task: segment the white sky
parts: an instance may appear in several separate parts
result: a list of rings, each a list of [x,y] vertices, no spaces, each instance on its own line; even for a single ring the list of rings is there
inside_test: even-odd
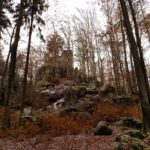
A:
[[[56,16],[61,18],[61,17],[65,15],[66,16],[70,16],[76,14],[76,8],[80,8],[85,9],[88,7],[88,3],[90,3],[95,1],[97,0],[48,0],[49,4],[49,9],[47,13],[46,12],[46,16],[51,17],[56,21],[55,16],[56,14]],[[9,41],[9,37],[8,39],[7,34],[5,38],[7,43],[6,45],[6,42],[4,46],[4,50],[3,52],[5,56],[7,55],[9,47],[8,48]],[[36,33],[33,33],[33,36],[34,38],[32,38],[33,43],[31,44],[36,45],[39,43],[40,43],[40,42],[39,38],[36,38],[37,37]],[[20,42],[20,45],[23,45],[24,50],[25,49],[27,44],[23,42]],[[21,38],[23,36],[25,36],[25,34],[23,31],[21,34]],[[16,0],[16,2],[20,3],[20,0]],[[50,27],[49,23],[45,28],[48,26]],[[22,40],[24,40],[27,38],[22,38]],[[45,22],[48,23],[48,21]],[[11,34],[11,31],[10,32]],[[20,49],[20,46],[19,47]]]
[[[63,15],[68,16],[72,16],[70,15],[76,14],[76,8],[80,8],[85,9],[88,7],[88,3],[91,3],[98,2],[98,0],[48,0],[49,2],[49,7],[50,5],[48,12],[45,14],[50,17],[54,15],[54,18],[52,19],[56,20],[55,18],[56,16],[62,18]],[[102,16],[98,7],[97,8],[98,14],[100,15],[99,18],[101,20],[101,24],[102,24],[106,21],[103,21],[104,17]],[[40,42],[38,38],[33,38],[33,45],[36,44],[36,46]],[[4,52],[6,56],[8,50],[8,46],[5,46],[5,52]],[[23,48],[26,49],[27,45],[26,43],[21,43],[20,41],[21,45],[24,45]],[[150,50],[148,50],[146,57],[149,57],[150,59]],[[36,37],[36,33],[34,33],[33,36]],[[15,0],[18,2],[21,0]],[[50,26],[49,24],[46,26]],[[47,20],[46,24],[48,22]],[[22,37],[22,34],[21,35]]]
[[[62,4],[63,2],[64,4],[68,9],[70,12],[70,13],[74,13],[74,11],[76,7],[80,8],[84,8],[87,7],[87,3],[89,3],[90,1],[90,3],[94,1],[95,0],[62,0]]]

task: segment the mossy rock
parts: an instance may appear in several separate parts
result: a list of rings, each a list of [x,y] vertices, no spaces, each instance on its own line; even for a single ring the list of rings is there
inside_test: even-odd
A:
[[[116,136],[116,140],[120,142],[127,143],[132,139],[132,137],[128,135],[124,134],[119,134]]]
[[[96,129],[96,132],[95,130],[94,135],[111,135],[112,133],[112,129],[106,126],[104,126],[98,129]]]
[[[112,130],[109,126],[109,122],[108,124],[106,121],[102,121],[98,123],[95,130],[94,135],[111,135],[112,134]]]
[[[134,150],[149,150],[147,148],[149,147],[147,145],[143,143],[144,142],[136,138],[131,138],[130,136],[128,143],[126,140],[124,142],[122,139],[121,143],[120,141],[116,149],[117,150],[125,150],[129,149]]]
[[[77,108],[82,111],[92,112],[95,110],[93,108],[95,107],[95,103],[88,98],[82,98],[84,99],[80,99],[78,103],[76,105]]]
[[[142,131],[138,130],[133,129],[135,130],[133,130],[127,130],[121,133],[116,136],[116,141],[120,142],[119,143],[116,149],[117,150],[125,150],[129,149],[134,150],[150,150],[150,149],[143,141],[144,138],[144,142],[146,138],[148,138],[148,134],[147,137],[145,136]]]
[[[110,93],[114,93],[115,95],[116,92],[115,87],[112,86],[108,84],[108,85],[103,86],[100,90],[100,94],[104,95],[108,95]]]
[[[81,86],[77,88],[77,93],[78,99],[79,99],[85,96],[87,91],[86,87],[85,86]]]
[[[130,136],[133,137],[140,139],[143,139],[145,136],[142,131],[138,130],[127,130],[122,133]]]
[[[71,87],[70,87],[66,89],[65,88],[64,95],[65,105],[67,106],[71,106],[75,104],[76,102],[77,104],[78,98],[78,94],[76,90]]]
[[[124,143],[119,143],[115,149],[116,150],[126,150],[126,144]]]
[[[137,129],[142,129],[142,122],[139,120],[131,118],[124,118],[122,119],[123,123],[123,126],[129,127]]]
[[[147,146],[140,140],[136,138],[133,138],[131,144],[132,149],[135,150],[145,150]]]

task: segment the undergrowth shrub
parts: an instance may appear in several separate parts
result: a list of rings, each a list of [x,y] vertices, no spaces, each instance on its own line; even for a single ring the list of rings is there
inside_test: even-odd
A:
[[[55,136],[59,136],[69,134],[77,134],[85,132],[87,132],[92,128],[96,126],[99,121],[107,121],[112,122],[120,120],[123,117],[130,117],[141,120],[142,118],[141,111],[139,105],[126,106],[121,106],[108,101],[104,101],[106,102],[101,102],[96,105],[94,112],[91,116],[92,117],[89,116],[84,113],[79,113],[76,115],[71,115],[65,114],[67,115],[52,114],[48,113],[46,114],[42,117],[39,116],[37,120],[32,122],[27,122],[24,124],[20,126],[15,127],[13,126],[9,129],[8,129],[4,131],[1,126],[0,129],[0,137],[4,137],[9,136],[20,138],[28,137],[32,137],[35,135],[46,135],[45,139],[48,139]],[[16,112],[12,112],[11,117],[11,122],[13,122],[17,124],[19,116],[19,113]],[[2,122],[3,115],[3,111],[0,111],[0,121]],[[37,139],[37,143],[39,141],[40,143],[40,139]]]
[[[86,123],[85,121],[83,122],[80,120],[75,120],[72,118],[68,116],[64,116],[62,117],[58,115],[52,115],[54,116],[50,116],[42,120],[42,130],[44,131],[48,130],[48,131],[52,136],[56,136],[61,135],[66,133],[70,134],[68,133],[74,134],[78,133],[84,130],[86,130],[90,128],[90,125],[88,121]]]
[[[139,105],[135,105],[129,106],[126,107],[115,104],[108,101],[104,102],[102,102],[96,106],[96,108],[93,115],[93,124],[96,124],[97,122],[105,120],[106,121],[111,122],[118,121],[123,117],[131,117],[136,119],[140,119],[141,121],[142,117],[141,111]]]

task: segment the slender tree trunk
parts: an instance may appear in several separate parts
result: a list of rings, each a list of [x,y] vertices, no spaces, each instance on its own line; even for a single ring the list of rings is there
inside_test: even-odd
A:
[[[126,76],[127,91],[127,92],[130,96],[133,92],[132,89],[131,78],[128,66],[127,55],[126,45],[125,36],[123,24],[122,15],[120,19],[121,21],[121,25],[122,39],[123,43],[124,57],[125,64]]]
[[[131,75],[132,79],[132,89],[133,93],[137,94],[138,92],[138,87],[137,80],[136,76],[135,69],[133,61],[133,58],[131,52],[130,53],[130,61],[131,65],[132,77]]]
[[[32,9],[31,20],[30,29],[29,33],[28,46],[27,53],[26,62],[24,74],[23,85],[22,97],[21,106],[21,115],[22,115],[24,107],[25,97],[26,99],[26,94],[27,80],[28,71],[29,65],[29,59],[31,46],[31,42],[32,34],[33,27],[34,13]]]
[[[139,49],[140,59],[142,65],[143,73],[144,73],[146,86],[147,92],[149,98],[150,100],[150,92],[148,80],[147,72],[144,60],[143,53],[143,49],[141,45],[141,40],[139,34],[139,28],[137,23],[136,16],[132,3],[132,1],[130,0],[128,0],[130,8],[132,15],[132,19],[133,17],[135,31],[137,43],[138,49]]]
[[[131,22],[130,24],[129,16],[125,0],[119,0],[121,7],[124,19],[124,25],[126,29],[127,34],[129,41],[134,62],[136,75],[137,80],[140,93],[140,97],[142,110],[143,116],[144,132],[146,132],[150,131],[150,108],[149,97],[147,91],[147,86],[145,80],[145,76],[142,68],[141,59],[138,52],[138,48],[136,43],[132,29]]]
[[[100,59],[99,62],[100,60],[100,73],[101,85],[102,87],[104,84],[104,67],[103,63],[104,59]]]
[[[12,33],[10,41],[9,50],[6,61],[3,74],[1,84],[1,88],[5,87],[4,86],[5,78],[6,78],[6,74],[8,67],[9,60],[11,52],[11,47],[14,34],[15,28],[17,26],[15,26]]]
[[[118,95],[118,89],[120,86],[120,75],[117,61],[116,60],[116,52],[115,54],[116,49],[115,49],[112,37],[113,36],[111,33],[110,38],[110,46],[112,58],[113,69],[114,77],[115,83],[114,81],[116,90],[116,95]]]
[[[10,101],[10,97],[12,93],[12,89],[15,77],[16,61],[17,52],[18,44],[20,37],[20,30],[22,25],[23,11],[23,0],[21,0],[20,3],[20,8],[19,17],[17,22],[15,36],[14,41],[10,48],[11,54],[9,69],[8,76],[8,77],[7,94],[5,108],[4,114],[3,125],[5,127],[10,127],[10,108],[11,104]]]

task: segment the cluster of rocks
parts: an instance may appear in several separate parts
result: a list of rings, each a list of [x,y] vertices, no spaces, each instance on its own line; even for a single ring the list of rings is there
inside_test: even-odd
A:
[[[85,119],[85,121],[89,119],[92,119],[92,115],[95,109],[97,102],[105,100],[105,98],[113,103],[120,105],[126,106],[133,105],[138,103],[138,98],[134,97],[120,96],[116,96],[116,90],[113,86],[109,85],[105,86],[100,89],[93,87],[88,87],[84,85],[80,86],[74,85],[73,86],[67,85],[61,85],[57,86],[51,86],[51,88],[44,88],[38,92],[42,95],[47,95],[47,100],[49,103],[49,105],[41,111],[56,112],[63,116],[64,115],[70,115],[79,120],[81,119]],[[150,142],[150,136],[145,134],[141,131],[142,127],[142,123],[138,120],[131,118],[121,118],[121,120],[112,124],[108,122],[104,121],[100,121],[97,125],[93,131],[93,134],[97,136],[106,135],[112,135],[113,131],[113,125],[117,126],[118,125],[123,127],[123,131],[119,134],[116,136],[116,140],[118,143],[116,150],[123,150],[128,149],[143,150],[147,149],[148,150],[148,147],[146,143],[145,145],[144,139],[146,142],[146,140]],[[26,119],[34,121],[34,117],[32,117],[32,107],[33,106],[29,105],[24,109],[24,114],[23,116],[24,120]]]
[[[107,100],[117,104],[120,105],[132,105],[138,102],[138,100],[130,97],[124,96],[116,96],[116,90],[113,86],[109,85],[104,85],[106,86],[99,88],[101,87],[95,88],[97,87],[88,87],[86,84],[84,85],[79,86],[75,84],[69,83],[71,82],[65,82],[67,83],[56,85],[50,84],[46,84],[46,86],[39,88],[38,92],[42,95],[47,95],[47,100],[49,103],[49,105],[42,109],[45,110],[46,110],[50,112],[56,111],[60,113],[61,114],[75,114],[78,112],[82,113],[82,115],[84,111],[86,116],[88,112],[91,115],[92,114],[95,108],[95,106],[99,101],[103,101]]]
[[[117,125],[117,124],[121,127],[122,125],[122,131],[118,134],[116,136],[116,140],[118,143],[116,150],[125,150],[129,149],[138,150],[149,150],[150,148],[150,147],[146,144],[150,142],[150,135],[148,134],[144,134],[142,131],[142,124],[139,120],[131,118],[122,118],[122,120],[118,122],[120,123],[114,124]],[[94,130],[94,135],[98,135],[99,136],[103,135],[107,136],[112,135],[113,132],[112,125],[105,121],[100,121],[102,122],[99,122]]]
[[[115,149],[120,150],[130,149],[137,150],[146,150],[150,149],[150,148],[146,143],[147,140],[149,143],[149,136],[145,135],[142,131],[133,129],[129,129],[121,133],[116,136],[116,141],[118,141],[119,142],[117,148]]]
[[[123,118],[121,121],[121,125],[125,127],[123,131],[116,136],[116,141],[118,142],[118,146],[117,146],[116,150],[123,150],[127,149],[140,150],[146,150],[150,149],[150,147],[145,143],[149,142],[148,143],[150,142],[149,135],[145,135],[142,130],[142,122],[139,121],[139,120],[131,118]]]
[[[107,85],[101,88],[91,87],[84,85],[79,86],[71,84],[72,83],[66,83],[68,84],[64,84],[56,85],[46,84],[46,87],[39,88],[38,91],[39,92],[41,96],[46,96],[48,105],[37,110],[38,113],[39,111],[46,112],[55,112],[60,114],[61,115],[71,115],[75,118],[84,118],[89,119],[91,118],[96,106],[97,102],[104,101],[106,96],[106,100],[110,101],[119,105],[129,105],[137,103],[137,99],[134,100],[130,97],[122,96],[116,97],[116,91],[114,87],[110,85]],[[32,115],[32,106],[28,106],[24,108],[24,113],[23,117],[26,119],[32,119],[34,115]],[[96,130],[96,134],[98,134],[102,131]],[[108,129],[109,133],[111,133],[110,129]],[[107,126],[105,123],[105,127],[108,127],[108,123]]]
[[[48,90],[46,91],[48,96],[48,100],[50,104],[47,108],[51,108],[55,110],[55,111],[60,109],[58,108],[65,108],[63,109],[67,111],[74,110],[79,110],[77,109],[84,111],[91,111],[92,107],[94,107],[94,103],[93,99],[95,99],[96,94],[98,97],[98,90],[95,88],[88,88],[84,86],[60,86],[62,87],[52,90]],[[42,91],[41,94],[45,94],[46,93]]]

